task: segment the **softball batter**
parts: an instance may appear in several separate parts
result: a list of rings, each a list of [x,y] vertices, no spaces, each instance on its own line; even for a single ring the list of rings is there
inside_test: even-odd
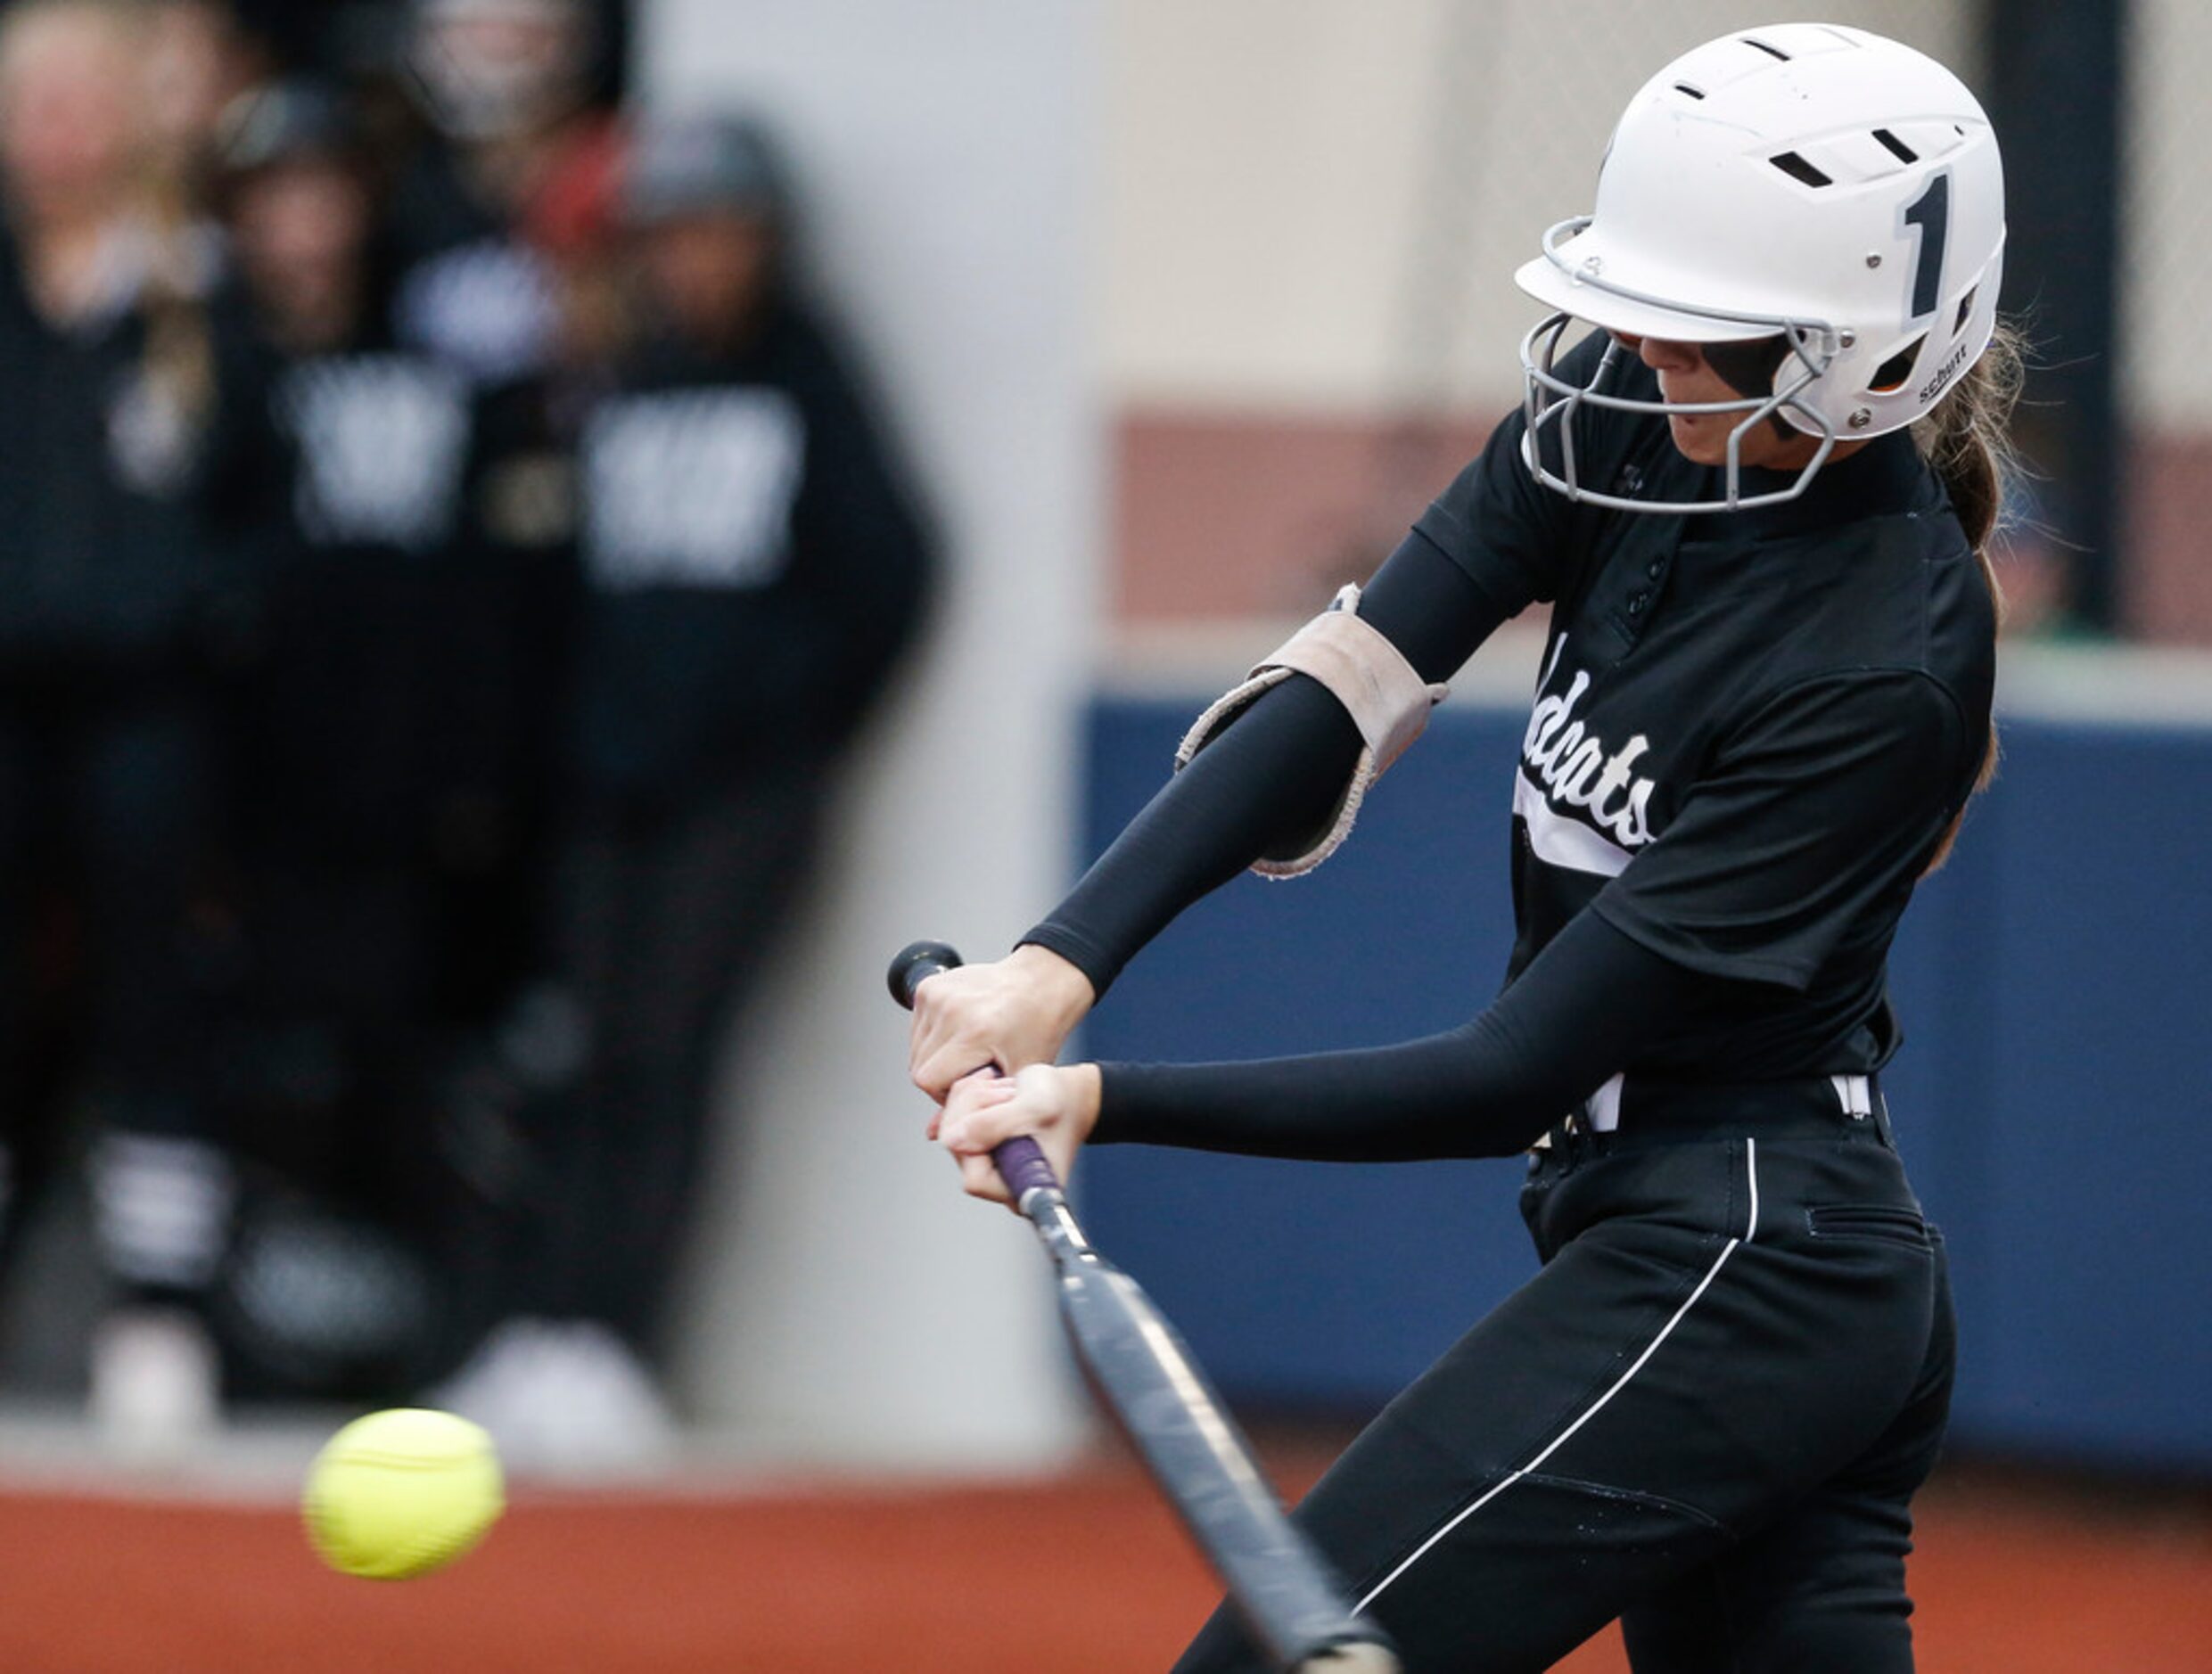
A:
[[[2003,417],[2018,365],[1995,327],[2003,201],[1998,148],[1981,108],[1950,72],[1902,45],[1851,29],[1793,24],[1726,36],[1667,65],[1629,104],[1601,169],[1593,216],[1553,226],[1517,281],[1553,312],[1522,344],[1528,398],[1380,568],[1200,718],[1173,781],[1014,955],[924,985],[912,1060],[972,1193],[1003,1198],[987,1153],[1011,1133],[1034,1132],[1064,1174],[1081,1144],[1138,1142],[1341,1161],[1531,1154],[1522,1208],[1545,1266],[1389,1407],[1314,1490],[1298,1514],[1418,1670],[1542,1670],[1617,1615],[1639,1674],[1909,1670],[1909,1502],[1937,1457],[1954,1349],[1942,1250],[1899,1165],[1877,1078],[1900,1038],[1886,992],[1885,957],[1915,882],[1941,860],[1989,767],[1996,597],[1985,552],[1999,509]],[[1346,836],[1368,785],[1416,735],[1446,679],[1499,624],[1537,601],[1551,604],[1550,634],[1513,793],[1512,877],[1518,934],[1502,994],[1464,1027],[1387,1048],[1219,1065],[1051,1064],[1070,1027],[1176,912],[1247,865],[1283,875],[1313,866]],[[1217,1615],[1179,1665],[1191,1674],[1257,1667],[1233,1621]]]

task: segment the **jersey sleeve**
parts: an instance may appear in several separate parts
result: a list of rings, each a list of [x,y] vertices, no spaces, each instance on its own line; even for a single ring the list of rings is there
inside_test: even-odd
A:
[[[1711,764],[1665,830],[1595,898],[1591,909],[1649,949],[1696,971],[1805,990],[1831,955],[1895,916],[1873,909],[1907,896],[1963,800],[1971,742],[1958,703],[1937,680],[1915,671],[1863,671],[1809,680],[1777,694],[1717,743]]]
[[[1496,427],[1483,451],[1430,505],[1414,526],[1502,608],[1509,619],[1536,602],[1555,602],[1570,589],[1573,568],[1584,545],[1576,510],[1563,496],[1537,483],[1522,456],[1528,430],[1525,414],[1516,410]],[[1563,358],[1557,370],[1569,382],[1587,383],[1605,345],[1604,333],[1592,333]],[[1602,443],[1591,434],[1593,420],[1602,425],[1611,414],[1575,414],[1577,448],[1586,456]],[[1545,427],[1544,445],[1548,462],[1558,470],[1557,425]]]

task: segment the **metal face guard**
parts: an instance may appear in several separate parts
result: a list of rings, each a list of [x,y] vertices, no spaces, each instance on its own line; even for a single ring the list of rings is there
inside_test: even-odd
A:
[[[1745,327],[1744,336],[1782,335],[1798,370],[1787,382],[1766,396],[1705,404],[1626,398],[1605,388],[1624,364],[1619,341],[1610,341],[1587,387],[1571,383],[1554,370],[1559,345],[1575,314],[1557,311],[1530,328],[1518,349],[1525,379],[1523,461],[1537,481],[1574,501],[1630,513],[1677,515],[1738,510],[1781,503],[1799,496],[1829,458],[1838,439],[1834,423],[1802,399],[1851,341],[1849,330],[1821,322],[1692,307],[1634,291],[1567,263],[1557,247],[1590,224],[1584,217],[1556,225],[1544,236],[1544,255],[1581,285],[1641,305]],[[1656,417],[1727,413],[1744,414],[1729,433],[1724,496],[1715,500],[1663,502],[1632,498],[1584,485],[1580,479],[1573,428],[1574,413],[1583,403]],[[1742,490],[1740,444],[1744,436],[1784,411],[1803,416],[1820,442],[1815,452],[1785,488],[1747,496]],[[1541,445],[1547,426],[1557,437],[1559,470],[1546,464]]]

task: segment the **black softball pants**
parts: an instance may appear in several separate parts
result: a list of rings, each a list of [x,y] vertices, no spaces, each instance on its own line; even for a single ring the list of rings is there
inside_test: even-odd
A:
[[[121,1120],[149,1131],[195,1133],[204,1080],[204,1005],[193,971],[190,912],[214,842],[216,788],[213,739],[206,712],[192,693],[163,687],[137,691],[120,686],[113,692],[7,693],[0,701],[0,1068],[11,1102],[20,1099],[23,1063],[34,1045],[24,1037],[37,980],[35,910],[48,872],[61,872],[79,898],[89,987],[86,1052],[93,1079]]]
[[[1899,1674],[1913,1667],[1904,1580],[1912,1497],[1934,1465],[1947,1416],[1955,1343],[1940,1238],[1923,1219],[1888,1136],[1886,1113],[1849,1117],[1825,1079],[1763,1087],[1624,1101],[1621,1132],[1555,1136],[1533,1159],[1521,1205],[1545,1265],[1386,1409],[1315,1488],[1296,1514],[1418,1674],[1508,1674],[1546,1669],[1617,1616],[1637,1674]],[[1179,1674],[1218,1674],[1265,1668],[1224,1608],[1178,1663]]]
[[[183,679],[86,678],[8,684],[0,693],[0,1198],[14,1145],[31,1155],[43,1176],[63,1133],[26,1119],[43,1115],[55,1070],[80,1084],[102,1131],[92,1161],[96,1238],[110,1272],[134,1298],[191,1302],[202,1289],[220,1256],[229,1218],[229,1171],[212,1116],[210,939],[195,922],[219,840],[218,741],[203,694]],[[47,897],[57,890],[74,902],[82,988],[57,1016],[44,990],[54,940],[44,933]],[[69,1055],[53,1055],[59,1022]]]

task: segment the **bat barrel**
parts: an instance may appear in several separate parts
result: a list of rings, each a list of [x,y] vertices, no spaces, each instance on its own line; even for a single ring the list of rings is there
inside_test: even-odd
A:
[[[1342,1580],[1284,1513],[1233,1419],[1175,1330],[1132,1280],[1104,1260],[1061,1269],[1060,1301],[1069,1333],[1088,1374],[1223,1580],[1250,1633],[1276,1667],[1331,1674],[1378,1674],[1397,1665],[1377,1626],[1351,1614]]]

